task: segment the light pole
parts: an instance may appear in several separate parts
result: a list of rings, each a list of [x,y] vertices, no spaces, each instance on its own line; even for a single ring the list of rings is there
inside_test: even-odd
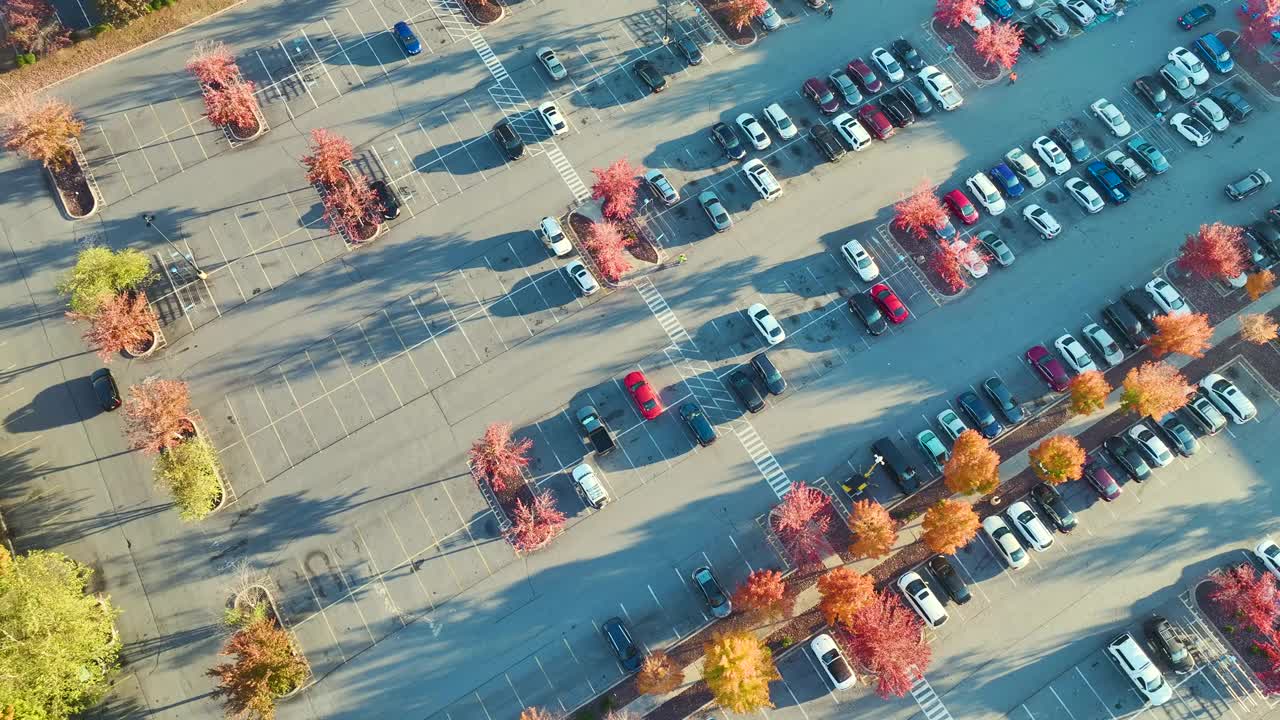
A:
[[[660,0],[664,15],[664,29],[662,38],[664,45],[669,43],[671,38],[671,16],[669,4],[669,0]]]
[[[193,259],[186,254],[181,252],[160,228],[154,224],[155,218],[154,214],[143,213],[142,218],[147,226],[155,230],[173,250],[175,254],[183,258],[187,262],[195,272],[197,277],[202,280],[207,279],[208,275],[195,263]]]

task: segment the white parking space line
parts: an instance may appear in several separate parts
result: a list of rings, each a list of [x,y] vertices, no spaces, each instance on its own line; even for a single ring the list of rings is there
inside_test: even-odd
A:
[[[480,165],[475,160],[474,156],[470,152],[469,147],[469,142],[464,141],[462,137],[446,113],[441,110],[441,115],[445,118],[463,150],[471,160],[482,177],[482,181],[487,181],[487,177]]]
[[[991,548],[990,543],[984,532],[979,536],[982,542],[982,545],[992,556],[993,561],[997,563],[1001,569],[1002,574],[1016,587],[1017,583],[1013,578],[1012,574],[1005,565],[1004,561],[996,551]],[[1024,552],[1030,552],[1025,549]]]
[[[302,74],[294,61],[292,56],[284,44],[283,39],[279,39],[278,43],[282,51],[288,59],[293,70],[293,76],[296,78],[302,78]],[[303,80],[301,83],[309,98],[312,100],[314,109],[320,106],[310,89],[310,84]]]
[[[728,536],[731,543],[750,572],[754,572],[754,568],[746,558],[745,554],[741,550],[733,536],[731,534]]]
[[[356,30],[360,33],[365,44],[368,49],[378,63],[384,74],[384,76],[388,76],[389,74],[376,49],[370,41],[370,36],[364,32],[355,18],[348,5],[344,10],[348,16]],[[376,36],[388,31],[384,30],[374,34]]]
[[[342,385],[349,385],[353,387],[361,398],[368,412],[370,417],[379,417],[372,410],[371,406],[357,381],[357,376],[354,375],[339,346],[335,337],[331,335],[328,339],[332,345],[348,374],[349,380]],[[362,376],[367,373],[362,371]]]
[[[1107,712],[1110,717],[1115,720],[1115,715],[1110,710],[1107,704],[1096,691],[1095,689],[1077,665],[1074,668],[1082,681],[1084,682],[1091,692]]]
[[[487,720],[493,720],[492,715],[488,711],[481,697],[478,693],[478,691],[473,691],[473,694],[476,698],[480,706],[484,712]]]
[[[1053,688],[1052,685],[1047,686],[1050,691],[1058,701],[1063,708],[1071,718],[1073,720],[1075,720],[1074,712],[1073,714],[1070,709],[1062,700],[1058,694]]]
[[[1031,720],[1036,720],[1034,715],[1024,703],[1020,705],[1022,709],[1026,712],[1030,719]]]
[[[328,68],[328,64],[325,60],[320,58],[318,52],[306,32],[304,28],[299,28],[299,32],[310,48],[313,56],[317,61],[308,67],[312,67],[319,65],[339,97],[343,95],[341,90],[332,76]]]
[[[469,346],[472,350],[478,362],[483,363],[483,362],[456,315],[453,311],[438,283],[431,283],[435,288],[440,299],[454,321],[454,325],[467,341]]]
[[[462,187],[444,161],[444,157],[430,136],[420,122],[416,123],[423,135],[428,141],[436,152],[441,165],[452,180],[454,181],[460,195],[464,192]]]
[[[404,407],[405,404],[394,384],[386,371],[383,361],[379,356],[373,345],[369,340],[367,334],[364,330],[361,322],[357,322],[356,326],[360,331],[375,359],[376,364],[381,371],[388,385],[391,389],[400,407]],[[396,353],[397,356],[402,353]]]
[[[154,104],[148,102],[148,106],[151,110],[154,117],[162,132],[162,138],[165,142],[179,167],[181,172],[185,172],[185,168],[175,149],[169,136],[169,131],[165,128],[164,124],[155,108]],[[180,103],[178,108],[182,109]],[[203,146],[201,148],[203,152]]]
[[[362,75],[354,69],[358,67],[352,60],[347,50],[326,18],[322,17],[321,20],[324,22],[340,52],[347,61],[348,66],[352,68],[352,72],[360,82],[362,87],[366,85]]]
[[[818,666],[814,660],[811,653],[803,649],[797,651],[804,656],[817,676],[821,679],[824,687],[827,691],[827,696],[837,705],[841,704],[839,700],[832,689],[828,686],[825,674]]]
[[[127,113],[121,113],[133,136],[137,145],[137,151],[143,158],[150,170],[156,183],[159,183],[159,179],[152,165],[143,148],[143,146],[129,118]]]

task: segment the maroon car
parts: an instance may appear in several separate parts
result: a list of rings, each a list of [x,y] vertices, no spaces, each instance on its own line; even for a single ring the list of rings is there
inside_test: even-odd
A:
[[[870,67],[860,58],[855,58],[847,64],[847,72],[860,86],[865,93],[869,94],[876,94],[883,90],[883,84]]]
[[[1026,359],[1053,391],[1060,392],[1065,391],[1069,384],[1069,378],[1062,363],[1055,357],[1042,345],[1036,345],[1029,349],[1025,355]]]
[[[967,197],[962,190],[955,189],[944,195],[944,200],[949,209],[959,217],[965,225],[973,225],[979,220],[979,216],[973,204]]]
[[[840,103],[825,81],[814,77],[806,80],[802,87],[803,94],[816,104],[824,114],[833,114],[839,109]]]
[[[864,126],[866,126],[875,137],[881,140],[886,140],[894,135],[895,129],[882,109],[876,103],[870,103],[861,107],[858,112],[858,116]]]
[[[1088,482],[1099,494],[1105,501],[1112,501],[1121,495],[1121,488],[1105,465],[1096,460],[1091,460],[1084,466],[1084,475]]]

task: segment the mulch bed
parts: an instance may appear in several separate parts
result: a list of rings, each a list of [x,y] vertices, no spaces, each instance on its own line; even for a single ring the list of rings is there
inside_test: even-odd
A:
[[[1239,34],[1232,30],[1219,30],[1217,35],[1227,47],[1234,49],[1233,54],[1237,64],[1246,72],[1273,97],[1280,97],[1280,66],[1274,61],[1268,61],[1263,57],[1262,53],[1246,47],[1242,44],[1237,47],[1233,44],[1239,39]]]
[[[988,81],[995,81],[1001,76],[1002,72],[998,66],[989,64],[977,54],[974,48],[974,34],[964,25],[954,28],[947,27],[935,17],[931,19],[931,24],[934,31],[942,40],[952,46],[956,56],[979,78]]]
[[[705,13],[710,16],[731,41],[742,47],[749,46],[758,39],[758,34],[749,22],[740,29],[733,28],[722,16],[720,9],[721,3],[716,3],[709,0],[697,0]],[[715,6],[714,12],[708,6],[709,2]]]
[[[1256,674],[1267,673],[1270,669],[1264,656],[1254,649],[1256,645],[1266,640],[1261,634],[1238,619],[1227,616],[1209,596],[1216,588],[1211,576],[1195,586],[1195,599],[1200,609],[1206,618],[1233,649],[1237,657],[1241,660]]]
[[[1216,283],[1206,280],[1189,276],[1179,269],[1176,264],[1171,264],[1167,269],[1168,278],[1190,304],[1195,311],[1206,314],[1211,325],[1217,325],[1250,302],[1243,288],[1235,289],[1224,283]],[[1223,296],[1218,288],[1230,290],[1230,294]]]
[[[496,21],[502,17],[503,11],[499,5],[492,0],[464,0],[465,5],[475,22],[482,24],[490,24]]]
[[[916,263],[924,273],[935,290],[945,296],[953,297],[963,292],[965,288],[953,289],[949,283],[941,277],[930,260],[937,251],[939,241],[934,237],[918,238],[913,234],[897,227],[895,223],[891,221],[888,226],[891,234],[909,256],[909,260]]]
[[[62,194],[68,210],[73,215],[82,216],[91,211],[96,203],[86,177],[82,171],[78,161],[73,157],[68,165],[64,168],[51,170],[55,183]]]
[[[636,260],[647,265],[656,265],[660,260],[657,248],[649,240],[639,224],[632,218],[618,223],[627,242],[626,249],[629,255]],[[568,223],[577,243],[579,254],[589,259],[597,277],[603,278],[593,253],[586,246],[585,239],[590,236],[590,231],[593,221],[581,214],[575,212],[569,214]],[[644,267],[634,267],[621,275],[618,281],[608,281],[612,288]]]

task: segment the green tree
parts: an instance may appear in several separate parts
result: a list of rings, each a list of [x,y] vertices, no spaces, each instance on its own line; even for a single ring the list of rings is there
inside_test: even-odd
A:
[[[168,449],[159,456],[154,467],[154,480],[172,495],[181,517],[184,521],[193,521],[202,519],[212,512],[222,497],[223,490],[219,474],[219,465],[215,450],[204,437],[193,437]]]
[[[69,306],[73,313],[90,317],[96,315],[105,301],[122,291],[141,289],[153,279],[149,258],[140,251],[129,249],[115,252],[105,247],[90,247],[80,252],[75,266],[57,287],[59,292],[70,297]]]
[[[0,699],[13,710],[13,716],[25,720],[63,720],[96,704],[109,687],[108,677],[116,669],[120,644],[113,631],[117,612],[106,599],[85,593],[93,571],[58,552],[34,551],[14,558],[0,545],[0,639]]]

